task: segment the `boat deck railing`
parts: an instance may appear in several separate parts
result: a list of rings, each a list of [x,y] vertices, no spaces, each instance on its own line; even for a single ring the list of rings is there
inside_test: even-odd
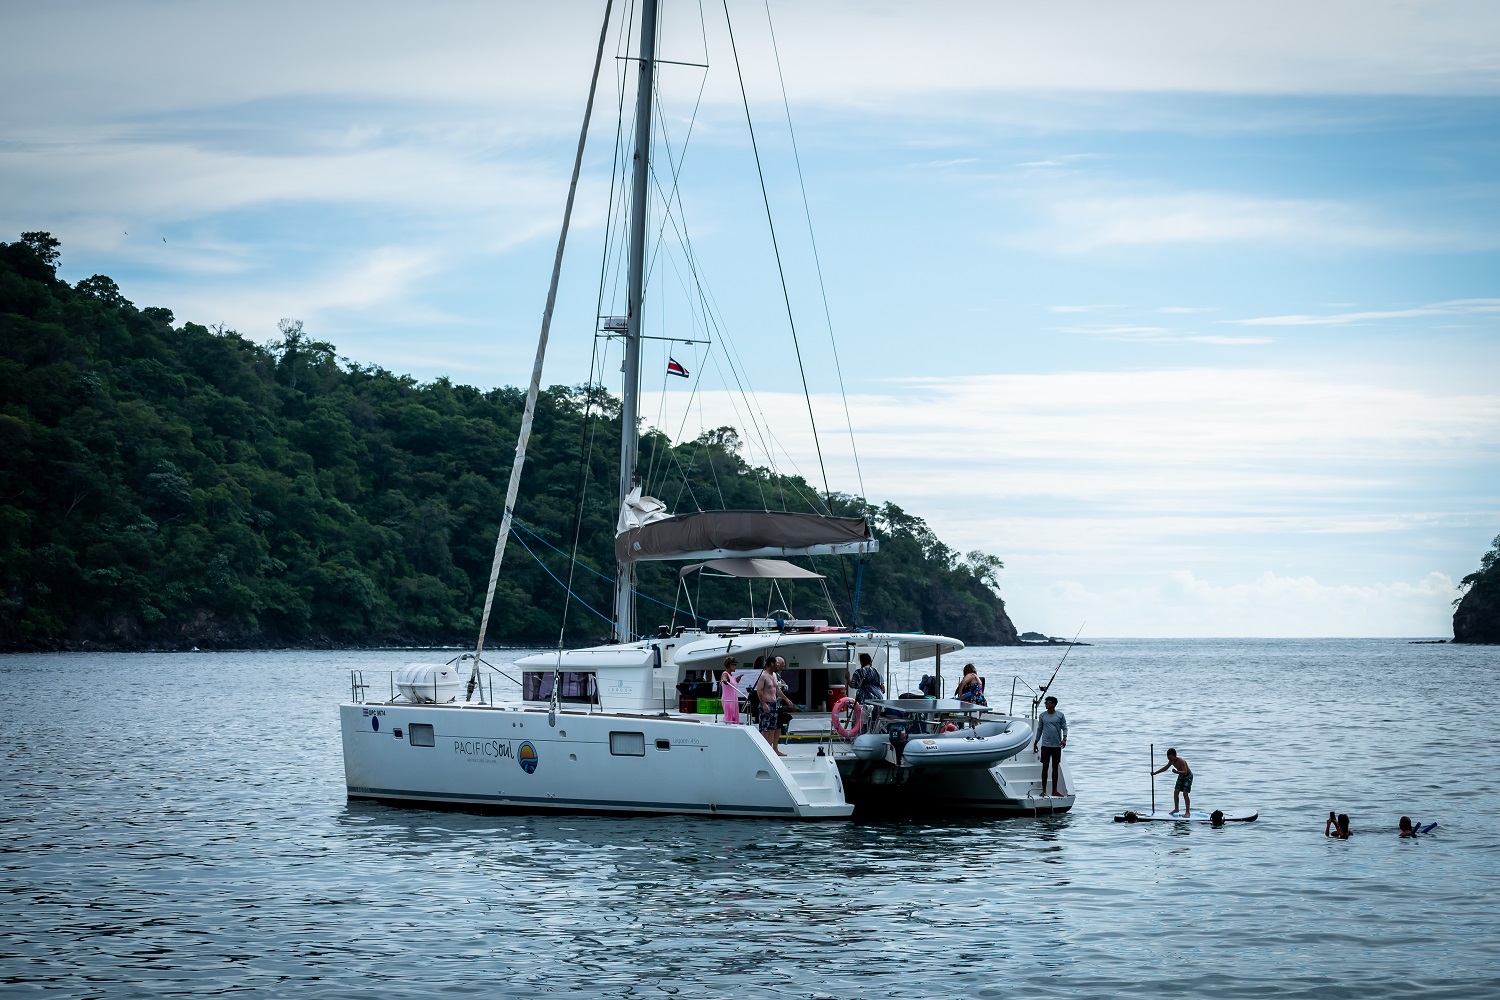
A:
[[[366,670],[355,668],[350,671],[351,702],[355,704],[404,704],[403,696],[398,695],[395,679],[396,671],[392,670],[371,672],[376,676],[385,675],[388,696],[384,701],[380,700],[377,692],[372,698],[371,689],[378,691],[379,685],[366,680]],[[470,705],[488,706],[496,704],[493,686],[493,674],[481,673],[474,690],[474,699],[466,703]],[[451,704],[464,701],[461,696],[442,700],[440,687],[435,678],[432,687],[431,701],[421,702],[428,705]]]
[[[1014,717],[1014,705],[1019,689],[1024,692],[1024,697],[1030,698],[1033,716],[1036,703],[1041,694],[1040,689],[1034,687],[1018,675],[1013,674],[1009,705],[1007,714]]]

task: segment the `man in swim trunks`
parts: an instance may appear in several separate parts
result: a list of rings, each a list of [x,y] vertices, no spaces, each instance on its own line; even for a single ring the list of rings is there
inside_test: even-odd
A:
[[[768,660],[764,669],[754,685],[759,698],[759,706],[757,716],[757,726],[761,735],[779,756],[788,756],[779,750],[779,712],[780,702],[784,699],[791,705],[790,699],[783,694],[780,688],[777,675],[779,670],[784,668],[784,660],[778,657],[773,657]]]
[[[1177,776],[1174,788],[1174,805],[1172,815],[1178,815],[1178,799],[1180,794],[1184,804],[1182,816],[1190,816],[1190,792],[1193,780],[1193,773],[1184,758],[1178,756],[1174,748],[1167,748],[1167,763],[1155,771],[1153,775],[1172,769]]]
[[[1037,737],[1032,748],[1035,754],[1039,747],[1042,772],[1040,797],[1045,797],[1050,763],[1052,788],[1051,797],[1061,797],[1058,786],[1060,773],[1061,753],[1067,742],[1067,722],[1064,714],[1057,711],[1058,698],[1050,696],[1045,699],[1046,711],[1038,716]]]

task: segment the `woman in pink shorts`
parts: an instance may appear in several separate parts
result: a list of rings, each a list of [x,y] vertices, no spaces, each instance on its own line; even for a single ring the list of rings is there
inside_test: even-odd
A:
[[[729,655],[724,662],[724,670],[720,678],[720,692],[724,719],[727,724],[740,725],[739,701],[740,692],[735,681],[735,673],[738,668],[737,659]]]

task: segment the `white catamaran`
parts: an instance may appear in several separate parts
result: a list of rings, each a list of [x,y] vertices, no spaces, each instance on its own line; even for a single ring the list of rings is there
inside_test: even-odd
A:
[[[523,657],[518,701],[496,702],[492,675],[482,674],[485,632],[521,478],[594,91],[590,93],[476,648],[453,663],[409,666],[383,684],[353,672],[350,700],[340,706],[347,794],[351,798],[493,810],[662,813],[813,819],[844,818],[859,810],[917,817],[952,812],[1023,814],[1069,810],[1074,802],[1071,776],[1063,770],[1060,797],[1044,795],[1039,758],[1031,752],[1036,703],[1021,717],[942,697],[942,660],[965,648],[960,640],[941,635],[874,631],[779,613],[705,622],[642,639],[635,630],[635,569],[644,560],[691,562],[685,569],[752,581],[818,577],[817,573],[783,560],[790,556],[869,554],[879,547],[865,518],[760,510],[702,511],[673,517],[659,501],[641,495],[637,464],[646,219],[658,31],[656,0],[642,0],[639,34],[624,348],[614,643]],[[778,751],[750,724],[731,724],[715,710],[699,714],[696,695],[712,691],[729,655],[748,667],[757,657],[784,657],[788,693],[800,704]],[[841,695],[863,653],[891,686],[897,666],[932,661],[931,697],[889,697],[857,705]],[[609,18],[607,11],[594,71],[597,83]]]

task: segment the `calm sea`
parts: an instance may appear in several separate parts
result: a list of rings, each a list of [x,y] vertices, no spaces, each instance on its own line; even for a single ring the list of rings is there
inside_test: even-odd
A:
[[[491,817],[346,802],[334,705],[348,694],[348,672],[438,657],[405,651],[0,656],[0,687],[10,708],[0,749],[0,982],[6,995],[159,996],[252,993],[275,996],[941,997],[1480,997],[1500,994],[1500,650],[1371,640],[1125,640],[1075,649],[1054,688],[1069,719],[1078,810],[1058,819],[803,824],[674,818]],[[1195,804],[1259,808],[1261,820],[1220,829],[1114,824],[1115,811],[1150,805],[1149,747],[1175,745],[1196,771]],[[1053,670],[1057,649],[977,649],[968,651],[1002,704],[1015,673],[1036,684]],[[1356,836],[1344,843],[1321,836],[1329,809],[1350,813]],[[1400,814],[1441,825],[1419,842],[1397,841]]]

